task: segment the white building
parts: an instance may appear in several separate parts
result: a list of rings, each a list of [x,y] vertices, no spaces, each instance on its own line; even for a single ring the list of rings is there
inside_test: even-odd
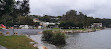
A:
[[[40,22],[40,25],[44,27],[45,27],[49,25],[55,25],[55,23],[44,22]]]
[[[29,29],[29,26],[27,25],[20,25],[19,28],[24,29]]]
[[[33,18],[33,22],[40,22],[38,18]]]
[[[102,27],[102,23],[94,23],[90,26],[93,28],[101,28]]]

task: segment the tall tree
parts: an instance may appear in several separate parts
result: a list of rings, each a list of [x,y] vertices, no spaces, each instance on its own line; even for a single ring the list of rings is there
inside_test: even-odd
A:
[[[12,11],[13,13],[13,9],[15,2],[15,0],[0,0],[0,20],[1,20],[1,19],[5,21],[1,21],[0,22],[0,23],[4,23],[5,22],[6,24],[7,19],[10,19],[12,17],[7,18],[7,16],[9,16]]]
[[[17,22],[19,21],[15,19],[18,18],[20,16],[24,16],[28,15],[29,11],[30,13],[29,8],[30,10],[29,5],[29,0],[17,0],[19,1],[11,0],[0,0],[0,18],[5,21],[1,21],[1,23],[9,21],[15,22],[13,23],[15,24]],[[11,19],[11,20],[8,19],[12,18]],[[10,18],[10,16],[11,16],[11,17]],[[6,19],[6,17],[7,17],[7,18]],[[19,18],[19,20],[20,20],[20,19]],[[13,21],[13,20],[14,20],[15,21]]]

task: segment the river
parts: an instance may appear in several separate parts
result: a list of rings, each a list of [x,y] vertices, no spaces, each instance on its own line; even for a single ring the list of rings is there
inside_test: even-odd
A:
[[[94,32],[86,33],[78,33],[70,34],[66,35],[68,36],[66,40],[67,41],[67,45],[61,48],[55,46],[47,43],[39,42],[44,45],[49,49],[111,49],[111,29],[105,29],[103,30]],[[33,37],[35,36],[36,38],[38,36],[39,37],[42,35],[35,35],[31,37]],[[39,39],[34,39],[37,41]],[[41,40],[39,40],[39,41],[40,41]],[[61,42],[62,42],[62,41],[61,40]]]
[[[67,36],[67,40],[66,38],[67,45],[61,48],[62,49],[111,49],[111,29],[103,29],[105,30],[95,31],[97,32],[84,33],[80,33],[68,34]],[[33,38],[36,42],[40,42],[39,43],[44,45],[49,49],[60,49],[60,48],[50,44],[46,43],[45,43],[40,40],[42,35],[37,33],[38,32],[43,30],[35,30],[31,29],[33,30],[29,29],[27,30],[25,29],[21,30],[14,30],[20,34],[23,34],[21,33],[26,34],[31,34],[31,38]],[[2,32],[6,32],[6,30],[1,30]],[[9,31],[8,29],[7,31]]]
[[[107,29],[103,30],[94,32],[87,33],[83,33],[71,34],[67,36],[70,38],[67,38],[67,44],[69,44],[65,46],[64,49],[111,49],[111,29]]]

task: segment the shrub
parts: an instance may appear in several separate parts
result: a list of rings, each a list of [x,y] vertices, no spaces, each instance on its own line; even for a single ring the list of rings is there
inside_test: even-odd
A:
[[[56,34],[55,32],[52,38],[53,40],[52,39],[52,44],[56,45],[57,46],[65,45],[66,43],[66,35],[65,34],[60,32],[56,32]]]
[[[53,35],[52,30],[45,30],[47,31],[43,31],[43,33],[42,40],[45,41],[50,42]]]
[[[66,37],[65,33],[59,32],[61,31],[57,31],[53,32],[52,30],[45,30],[47,31],[43,31],[43,33],[42,40],[47,42],[56,46],[61,46],[66,44]]]

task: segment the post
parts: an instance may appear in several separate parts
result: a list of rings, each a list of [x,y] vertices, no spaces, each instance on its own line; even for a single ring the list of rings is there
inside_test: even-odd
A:
[[[12,27],[13,30],[12,31],[14,36],[14,22],[12,17],[12,25],[13,29]]]

